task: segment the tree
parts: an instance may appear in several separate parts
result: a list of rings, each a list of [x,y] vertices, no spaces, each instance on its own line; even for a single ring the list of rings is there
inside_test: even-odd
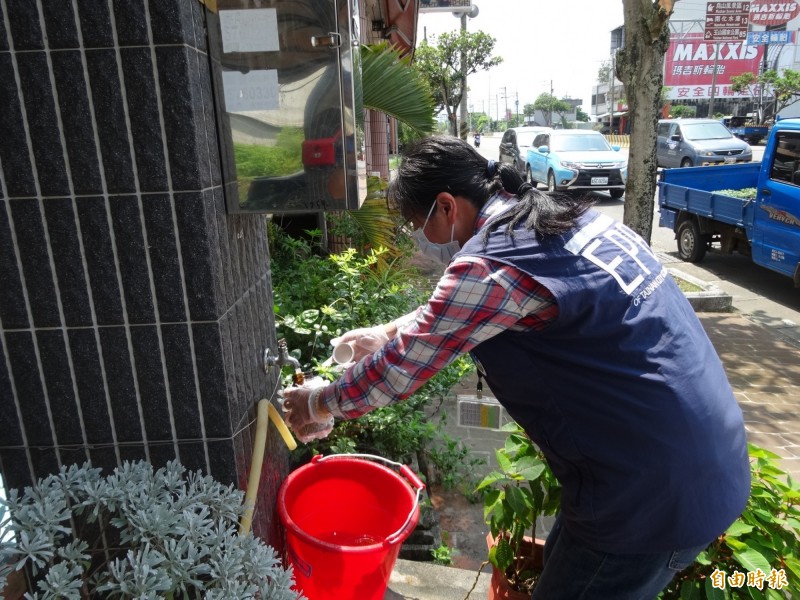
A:
[[[489,69],[501,63],[502,57],[493,57],[492,53],[496,39],[483,32],[470,32],[461,30],[442,34],[433,39],[437,45],[431,45],[425,40],[417,47],[414,64],[428,84],[436,105],[436,110],[446,110],[450,131],[453,135],[457,135],[457,112],[463,94],[462,83],[462,63],[466,75]]]
[[[657,124],[662,104],[663,73],[664,58],[669,42],[669,18],[673,11],[674,0],[623,0],[625,36],[626,44],[618,53],[616,59],[617,76],[624,83],[631,132],[628,171],[623,222],[649,242],[651,241],[657,168],[656,161]]]
[[[586,113],[579,107],[577,107],[576,110],[576,120],[580,122],[589,122],[590,118],[590,116]]]
[[[800,98],[800,72],[785,68],[780,76],[776,70],[768,70],[758,76],[751,72],[747,72],[740,75],[731,77],[732,91],[737,92],[747,91],[753,96],[757,96],[761,86],[761,93],[766,94],[770,90],[769,95],[775,99],[774,115],[778,114],[783,108]],[[763,123],[765,115],[762,108],[762,114],[759,114],[759,121]]]
[[[565,101],[558,99],[550,93],[542,93],[536,99],[533,106],[535,110],[539,110],[546,115],[546,126],[552,126],[552,115],[554,112],[560,115],[563,121],[564,115],[572,110],[572,105]]]

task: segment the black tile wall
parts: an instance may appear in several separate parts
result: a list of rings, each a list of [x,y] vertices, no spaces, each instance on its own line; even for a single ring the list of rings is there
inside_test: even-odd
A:
[[[101,197],[79,197],[76,201],[91,291],[97,323],[101,325],[121,325],[124,321],[117,269],[115,262],[113,242],[109,225],[105,199]]]
[[[52,271],[51,270],[47,242],[43,225],[39,201],[35,199],[13,199],[9,201],[18,248],[18,252],[31,305],[33,322],[36,327],[55,327],[61,325]]]
[[[50,82],[48,61],[44,52],[28,52],[17,54],[17,61],[29,131],[36,163],[39,188],[43,196],[65,195],[70,193],[61,145],[61,141],[56,117],[54,97]]]
[[[46,224],[52,250],[64,320],[66,326],[92,326],[92,317],[87,284],[87,278],[83,266],[83,261],[72,198],[54,199],[43,200]]]
[[[150,42],[145,11],[145,0],[113,0],[113,10],[116,27],[118,43],[121,47],[149,45]]]
[[[122,442],[139,441],[143,439],[142,430],[139,415],[137,390],[134,380],[132,357],[129,350],[126,328],[121,327],[101,327],[99,331],[102,353],[102,358],[107,376],[109,397],[112,414],[113,424],[117,439]]]
[[[131,327],[131,338],[143,415],[148,440],[159,443],[174,439],[173,438],[167,385],[157,325]]]
[[[178,325],[165,325],[161,327],[164,350],[164,355],[168,377],[171,396],[173,400],[173,412],[176,431],[179,439],[199,439],[203,437],[197,393],[195,367],[192,360],[188,326],[184,324]]]
[[[34,480],[31,474],[31,465],[26,452],[24,449],[11,449],[0,451],[0,467],[2,465],[4,484],[7,489],[17,489],[21,493],[24,487],[32,485]]]
[[[99,159],[95,141],[90,102],[83,68],[81,52],[76,50],[50,53],[62,121],[72,181],[73,192],[78,195],[102,194],[103,190]]]
[[[89,48],[109,48],[114,46],[111,18],[108,3],[95,0],[77,0],[78,11],[84,47]]]
[[[82,432],[84,428],[79,417],[80,413],[77,409],[77,399],[73,390],[70,362],[63,330],[37,330],[36,339],[38,345],[41,363],[48,366],[43,370],[48,398],[58,445],[71,444],[81,444],[83,440]]]
[[[228,480],[231,473],[236,473],[236,464],[235,457],[236,448],[233,442],[229,440],[227,441],[221,441],[209,442],[208,447],[210,462],[210,474],[218,480]]]
[[[47,35],[47,42],[50,49],[73,49],[80,47],[80,42],[72,3],[61,0],[45,0],[41,4]]]
[[[100,444],[111,444],[113,440],[113,431],[108,406],[104,374],[95,329],[68,329],[68,336],[69,349],[74,363],[80,367],[74,370],[75,383],[78,391],[83,419],[86,424],[90,441]]]
[[[147,251],[141,224],[141,212],[138,196],[116,196],[109,199],[113,229],[118,250],[118,266],[125,297],[128,321],[133,324],[155,323],[155,312],[152,294],[148,293],[150,286],[150,277],[147,261]]]
[[[28,145],[20,101],[20,92],[16,85],[13,59],[11,53],[0,53],[0,104],[3,108],[3,117],[0,121],[0,160],[3,166],[3,173],[9,197],[31,197],[36,196],[36,183],[28,151]]]
[[[44,48],[42,32],[40,25],[39,13],[36,0],[18,0],[6,3],[8,24],[13,42],[11,47],[16,51],[39,50]]]
[[[9,42],[7,36],[5,32],[5,27],[6,19],[1,5],[0,8],[0,52],[7,51],[9,50]]]
[[[100,143],[107,193],[135,193],[135,185],[130,147],[127,131],[122,92],[118,71],[116,51],[111,49],[105,50],[86,50],[85,55],[95,114],[95,124]]]
[[[24,292],[19,273],[20,269],[14,246],[10,225],[10,201],[3,198],[0,202],[0,279],[3,283],[0,295],[0,325],[6,329],[17,329],[29,327],[29,323]]]
[[[205,444],[201,442],[183,442],[179,444],[179,453],[181,462],[188,470],[193,471],[201,470],[207,472],[207,464]]]
[[[192,332],[195,350],[198,378],[206,436],[210,438],[230,437],[233,433],[231,419],[231,408],[228,404],[225,375],[225,361],[223,355],[222,339],[219,323],[200,323],[192,325]]]
[[[256,401],[273,396],[278,373],[263,373],[263,348],[275,345],[264,218],[226,214],[203,10],[198,0],[4,0],[0,8],[0,64],[0,184],[0,254],[0,426],[3,430],[0,466],[8,486],[26,485],[63,465],[88,460],[109,471],[121,460],[149,459],[157,467],[178,456],[187,468],[207,471],[226,484],[246,485]],[[285,448],[275,442],[263,499],[272,502],[287,461]],[[271,528],[265,503],[256,532]]]
[[[14,384],[18,398],[25,400],[19,402],[19,408],[26,432],[27,441],[32,445],[53,446],[53,438],[48,417],[47,407],[36,350],[32,333],[28,331],[6,332],[6,348]]]
[[[156,45],[168,45],[185,44],[195,47],[196,43],[194,31],[194,17],[192,9],[192,3],[181,0],[149,0],[149,6],[153,36],[153,40]]]
[[[153,194],[142,197],[143,212],[146,228],[146,238],[149,251],[156,297],[161,321],[170,322],[186,321],[186,313],[175,228],[172,216],[172,200],[167,194]]]
[[[15,446],[23,443],[16,405],[14,399],[14,389],[6,363],[8,356],[2,337],[0,337],[0,427],[3,432],[3,438],[5,446]]]
[[[197,68],[197,51],[183,46],[156,47],[156,52],[165,128],[173,189],[177,191],[198,189],[198,184],[201,189],[210,186],[210,174],[206,166],[208,162],[208,151],[202,102],[202,86]]]
[[[214,280],[221,275],[213,267],[217,253],[212,251],[206,211],[213,208],[206,205],[207,196],[200,192],[186,192],[174,194],[174,203],[177,225],[181,243],[185,277],[187,300],[191,318],[198,321],[216,320],[220,314],[217,294],[218,282]]]
[[[122,48],[121,53],[122,65],[127,93],[127,102],[133,140],[140,190],[144,192],[168,191],[167,167],[165,159],[158,104],[157,93],[155,86],[151,53],[150,48]]]

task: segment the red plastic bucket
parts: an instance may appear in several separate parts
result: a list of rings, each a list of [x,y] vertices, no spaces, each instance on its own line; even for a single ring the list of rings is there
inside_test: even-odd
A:
[[[372,455],[339,454],[325,457],[317,456],[308,464],[291,473],[281,486],[278,497],[278,514],[286,530],[286,543],[289,562],[293,568],[297,588],[310,600],[382,600],[402,543],[414,529],[419,519],[419,498],[424,485],[409,467]],[[393,470],[372,460],[377,460],[399,468],[399,474]]]

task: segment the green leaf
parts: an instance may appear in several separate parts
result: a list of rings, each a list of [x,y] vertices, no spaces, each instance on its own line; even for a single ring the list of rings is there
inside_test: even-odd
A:
[[[434,102],[427,85],[416,70],[410,67],[409,62],[401,57],[399,51],[383,43],[373,46],[362,46],[361,54],[362,66],[363,106],[374,109],[394,117],[422,135],[433,132],[435,126],[434,115]]]
[[[725,534],[728,537],[737,537],[750,532],[755,528],[737,519],[728,529]]]
[[[755,571],[759,569],[768,574],[772,568],[768,560],[760,553],[752,548],[749,548],[742,551],[734,550],[733,556],[746,571]]]
[[[708,600],[726,600],[730,595],[726,592],[726,588],[720,589],[714,587],[712,579],[709,576],[705,581],[704,589],[705,593],[705,598]]]

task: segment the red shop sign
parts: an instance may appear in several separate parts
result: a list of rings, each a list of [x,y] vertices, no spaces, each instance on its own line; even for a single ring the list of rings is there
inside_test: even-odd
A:
[[[797,17],[800,12],[800,3],[796,2],[773,2],[766,0],[752,0],[750,4],[750,24],[761,26],[772,26],[784,24]]]

